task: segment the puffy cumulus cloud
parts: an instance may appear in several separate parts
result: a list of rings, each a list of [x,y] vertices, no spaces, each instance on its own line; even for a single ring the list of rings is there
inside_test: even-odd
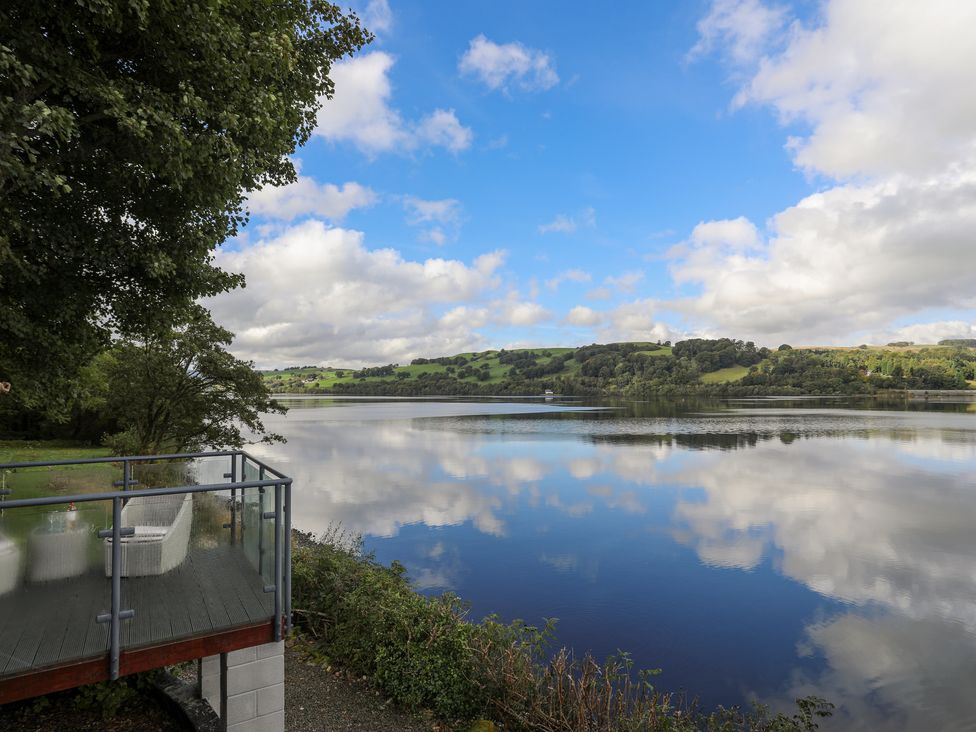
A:
[[[594,227],[596,224],[596,217],[595,210],[591,207],[587,207],[578,214],[573,216],[563,214],[559,214],[551,221],[547,223],[539,225],[537,229],[540,234],[557,233],[573,233],[582,227]]]
[[[572,308],[566,316],[566,322],[572,325],[578,326],[591,327],[600,324],[603,320],[603,315],[599,312],[585,306],[579,305]]]
[[[414,130],[415,143],[424,143],[430,146],[441,146],[452,152],[459,152],[469,147],[473,138],[473,134],[471,130],[460,123],[453,110],[438,109],[424,118]]]
[[[484,345],[469,323],[438,317],[436,310],[445,306],[457,307],[484,297],[498,285],[496,274],[504,259],[503,251],[481,255],[471,263],[439,258],[416,261],[405,260],[395,249],[367,249],[361,232],[327,226],[320,221],[309,220],[237,251],[224,249],[217,254],[217,263],[227,271],[242,272],[248,279],[248,287],[213,298],[208,303],[216,319],[236,333],[234,351],[265,366],[330,361],[346,365],[406,361],[415,356],[471,350]]]
[[[420,236],[421,240],[433,242],[439,246],[457,238],[461,224],[461,203],[455,199],[426,200],[413,196],[405,196],[402,201],[407,214],[407,223],[412,226],[423,226]]]
[[[729,220],[717,220],[701,222],[694,227],[691,236],[691,241],[698,246],[728,246],[735,249],[748,249],[757,247],[761,242],[761,237],[755,225],[744,216]]]
[[[723,332],[743,334],[763,341],[784,338],[815,340],[843,340],[847,333],[872,329],[931,308],[968,309],[976,306],[976,267],[959,266],[973,255],[972,231],[976,230],[976,173],[946,176],[934,180],[918,181],[903,178],[869,185],[840,186],[810,196],[772,218],[768,243],[749,250],[719,243],[695,243],[671,265],[676,282],[700,284],[700,295],[670,304]]]
[[[437,109],[416,122],[404,120],[400,112],[391,106],[392,88],[388,73],[396,61],[390,54],[380,51],[366,54],[335,64],[330,74],[335,84],[335,91],[333,100],[323,99],[314,133],[331,141],[349,141],[368,154],[393,151],[411,152],[421,148],[440,146],[456,153],[469,147],[474,133],[462,125],[452,110]]]
[[[658,303],[649,299],[638,299],[618,306],[605,313],[604,324],[597,332],[602,342],[676,340],[678,332],[654,316]]]
[[[746,219],[703,223],[675,253],[673,272],[677,282],[692,285],[697,294],[676,304],[677,309],[697,318],[699,325],[771,342],[783,337],[807,341],[843,342],[857,333],[891,331],[896,323],[935,309],[965,311],[976,308],[976,272],[959,264],[971,257],[973,228],[976,223],[976,100],[961,90],[969,87],[970,69],[976,67],[976,5],[945,0],[925,5],[905,0],[887,3],[882,13],[872,0],[827,0],[811,22],[792,21],[789,33],[770,34],[783,23],[782,10],[755,0],[716,0],[702,24],[695,54],[724,47],[744,80],[734,103],[768,105],[798,132],[787,141],[797,166],[838,182],[770,218],[765,237]]]
[[[471,40],[468,48],[459,61],[458,69],[461,74],[475,76],[491,90],[508,90],[513,87],[526,91],[539,91],[546,90],[556,85],[559,79],[552,60],[548,54],[516,42],[501,44],[495,43],[482,34]]]
[[[377,194],[370,188],[354,182],[347,182],[340,187],[330,183],[320,184],[310,177],[300,175],[295,182],[279,187],[267,186],[251,194],[248,199],[248,209],[254,214],[270,218],[289,220],[302,216],[313,215],[339,221],[353,209],[372,206],[377,200]]]
[[[547,288],[554,290],[558,289],[563,282],[583,283],[590,282],[592,278],[591,274],[581,269],[576,268],[565,270],[559,273],[554,277],[546,281]]]
[[[964,91],[972,86],[971,68],[976,67],[976,45],[971,42],[976,25],[976,4],[951,0],[938,0],[923,4],[909,0],[886,2],[882,12],[873,0],[829,0],[812,26],[793,24],[788,45],[781,52],[766,56],[736,99],[739,104],[752,102],[772,105],[786,121],[801,121],[813,128],[809,135],[792,138],[790,146],[799,166],[839,178],[863,174],[933,174],[962,163],[971,168],[976,147],[976,99]]]
[[[508,299],[493,304],[492,308],[494,321],[504,325],[519,326],[531,326],[551,319],[552,315],[549,311],[537,302],[514,299]]]

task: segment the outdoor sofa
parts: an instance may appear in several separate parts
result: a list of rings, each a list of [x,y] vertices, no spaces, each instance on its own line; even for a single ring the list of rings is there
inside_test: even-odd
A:
[[[192,494],[160,496],[144,496],[130,499],[121,512],[122,526],[134,528],[134,535],[121,538],[121,577],[133,577],[159,575],[178,567],[186,559],[192,521]],[[106,576],[112,576],[112,538],[105,540],[104,547]]]

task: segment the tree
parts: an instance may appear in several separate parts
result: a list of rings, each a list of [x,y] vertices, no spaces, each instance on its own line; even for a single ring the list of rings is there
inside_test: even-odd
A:
[[[246,222],[246,194],[265,185],[281,185],[296,179],[289,155],[309,138],[322,99],[332,97],[331,64],[372,40],[355,16],[324,0],[248,0],[171,3],[120,0],[80,3],[69,0],[9,0],[0,6],[0,291],[0,381],[13,382],[12,398],[54,411],[77,369],[108,343],[111,333],[136,334],[163,315],[172,318],[193,299],[212,295],[242,284],[242,277],[220,271],[212,263],[212,250]]]
[[[207,310],[194,304],[176,326],[166,325],[148,332],[140,339],[121,341],[96,361],[104,375],[103,416],[113,418],[122,430],[105,441],[119,454],[155,454],[198,450],[209,447],[241,447],[245,441],[243,427],[265,442],[282,440],[279,435],[267,433],[261,419],[261,413],[286,411],[270,397],[270,391],[251,364],[237,359],[224,349],[233,339],[230,332],[214,324]]]

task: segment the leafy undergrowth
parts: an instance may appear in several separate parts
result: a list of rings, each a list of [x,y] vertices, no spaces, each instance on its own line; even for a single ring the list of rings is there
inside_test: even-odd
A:
[[[6,732],[29,732],[55,730],[97,730],[101,732],[129,732],[133,730],[153,730],[159,732],[184,730],[183,725],[162,706],[151,692],[150,675],[139,674],[112,682],[103,682],[45,696],[0,706],[0,728]]]
[[[565,648],[549,656],[554,620],[536,628],[519,621],[504,625],[492,616],[477,624],[466,620],[467,606],[452,593],[429,599],[411,590],[402,565],[383,566],[362,552],[361,542],[335,530],[320,540],[297,534],[293,562],[292,587],[297,624],[321,657],[366,676],[394,700],[411,708],[428,710],[455,729],[470,729],[474,720],[488,720],[500,729],[548,732],[807,732],[818,729],[817,721],[831,714],[832,705],[814,696],[798,700],[793,714],[774,713],[765,707],[702,710],[654,687],[654,671],[637,670],[625,653],[600,662],[588,655],[578,658]]]

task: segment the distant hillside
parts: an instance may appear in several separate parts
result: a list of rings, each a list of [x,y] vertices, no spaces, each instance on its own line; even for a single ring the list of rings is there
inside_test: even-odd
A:
[[[471,352],[442,357],[414,359],[409,365],[389,364],[358,369],[308,366],[261,372],[266,383],[276,393],[324,393],[378,395],[537,395],[549,390],[562,395],[616,395],[639,398],[668,393],[751,394],[850,394],[902,389],[963,389],[976,387],[976,348],[952,345],[916,346],[907,344],[830,348],[782,346],[775,350],[757,347],[752,342],[724,339],[691,339],[674,344],[638,342],[588,345],[576,348],[538,348]]]

